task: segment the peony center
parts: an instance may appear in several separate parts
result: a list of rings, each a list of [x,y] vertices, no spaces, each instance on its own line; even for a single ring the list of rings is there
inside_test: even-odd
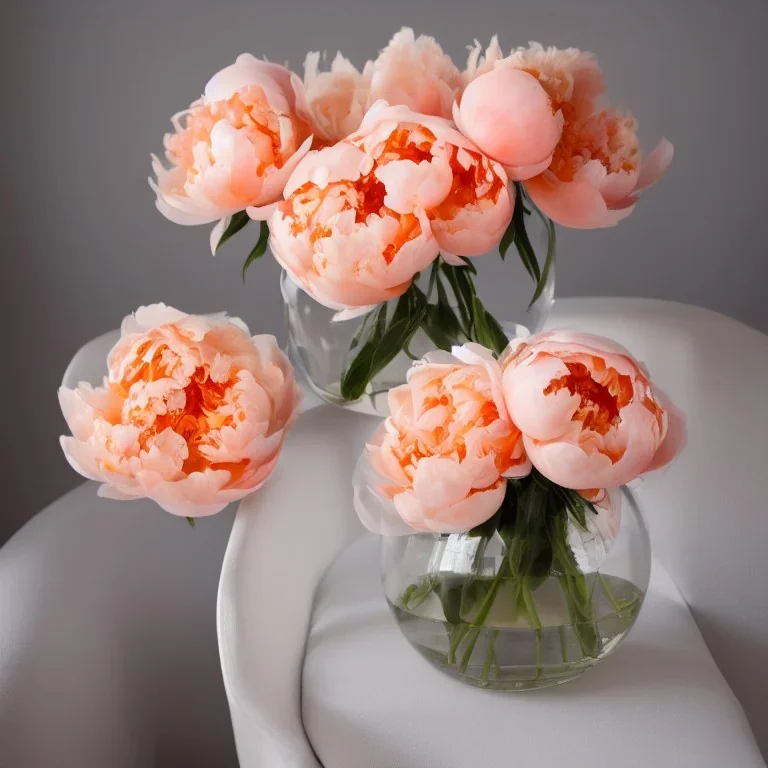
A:
[[[566,388],[570,394],[580,397],[580,402],[571,420],[581,422],[583,430],[589,430],[604,436],[621,422],[620,411],[622,406],[628,402],[627,388],[631,394],[632,386],[629,376],[618,374],[610,368],[607,385],[595,380],[585,364],[573,362],[565,362],[569,374],[552,380],[543,391],[544,395],[554,394]]]

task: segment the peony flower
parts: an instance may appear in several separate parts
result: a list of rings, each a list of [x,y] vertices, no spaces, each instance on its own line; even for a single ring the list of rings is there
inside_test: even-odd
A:
[[[565,125],[590,117],[594,113],[597,102],[605,90],[603,75],[593,54],[575,48],[559,49],[552,46],[545,48],[539,43],[531,42],[527,48],[521,47],[515,50],[506,58],[494,65],[501,67],[510,67],[524,71],[535,77],[551,99],[552,109],[561,111]]]
[[[194,517],[213,514],[260,487],[275,467],[285,434],[297,415],[301,397],[291,366],[272,336],[251,336],[242,321],[222,315],[191,316],[162,304],[141,307],[123,321],[120,339],[108,356],[108,374],[101,388],[82,383],[77,389],[60,388],[58,401],[73,436],[60,438],[64,453],[75,470],[87,478],[103,482],[98,494],[113,499],[150,498],[171,514]]]
[[[261,206],[277,201],[290,174],[311,143],[301,81],[284,67],[258,60],[244,53],[230,66],[217,73],[207,84],[203,98],[172,119],[175,132],[165,136],[166,157],[171,165],[167,168],[153,155],[153,168],[158,181],[149,180],[157,195],[156,204],[161,213],[175,223],[186,225],[204,224],[222,219],[212,238],[212,244],[217,243],[227,224],[227,217],[250,206]]]
[[[534,76],[521,70],[507,67],[495,68],[472,81],[454,104],[454,120],[460,131],[474,142],[485,154],[504,165],[513,179],[526,179],[548,166],[562,130],[563,120],[562,113],[553,110],[550,98]]]
[[[526,188],[536,205],[549,217],[556,222],[572,228],[599,228],[613,226],[632,212],[640,192],[654,184],[662,177],[673,158],[673,145],[663,138],[650,155],[642,161],[637,134],[637,123],[632,117],[622,115],[614,111],[604,110],[579,123],[566,125],[551,162],[546,171],[526,182]]]
[[[272,252],[294,281],[319,302],[336,310],[354,310],[344,315],[364,313],[376,304],[397,297],[406,291],[416,273],[428,267],[442,247],[447,260],[460,264],[451,254],[480,255],[498,243],[512,216],[512,202],[503,169],[485,157],[446,120],[417,114],[402,106],[392,107],[379,101],[366,115],[359,131],[337,145],[309,153],[297,167],[285,188],[285,201],[279,205],[270,222]],[[263,217],[263,211],[248,209],[253,218]]]
[[[461,84],[461,74],[433,37],[423,35],[416,37],[412,29],[404,27],[394,35],[387,47],[382,50],[376,60],[366,66],[365,72],[370,80],[369,107],[379,100],[384,100],[393,105],[403,105],[418,113],[449,118],[455,95]]]
[[[370,88],[370,73],[360,73],[353,64],[338,52],[328,72],[319,72],[320,53],[312,52],[307,55],[304,66],[304,85],[311,124],[316,141],[328,145],[336,143],[358,129],[366,110]]]
[[[487,154],[505,165],[513,179],[522,180],[535,176],[550,165],[564,127],[571,123],[588,117],[594,112],[595,102],[604,90],[602,74],[593,56],[573,48],[562,50],[533,43],[527,48],[519,48],[504,58],[495,36],[483,56],[478,42],[471,50],[464,76],[466,89],[454,106],[454,118],[459,128]]]
[[[376,433],[360,459],[354,483],[355,507],[364,525],[374,532],[392,534],[421,532],[452,533],[466,531],[484,522],[494,515],[504,499],[507,478],[523,477],[531,471],[523,448],[520,433],[509,418],[502,395],[500,367],[490,351],[476,344],[453,348],[453,355],[442,352],[430,353],[410,369],[406,384],[389,390],[390,417]]]
[[[652,387],[647,371],[622,347],[604,338],[567,331],[553,331],[514,342],[502,358],[504,398],[511,418],[523,434],[524,445],[532,464],[551,481],[567,488],[577,489],[617,487],[670,462],[679,451],[685,439],[684,419],[661,391]]]

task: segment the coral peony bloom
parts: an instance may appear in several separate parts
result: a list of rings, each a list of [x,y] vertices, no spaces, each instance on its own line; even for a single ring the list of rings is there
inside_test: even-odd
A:
[[[550,165],[564,126],[588,117],[594,112],[596,100],[604,90],[602,74],[593,56],[577,49],[543,48],[539,43],[531,43],[528,48],[519,48],[504,58],[495,36],[484,55],[478,42],[471,50],[464,76],[467,88],[454,108],[456,124],[487,154],[507,166],[510,176],[517,180],[525,180],[539,174]]]
[[[286,184],[285,201],[279,205],[270,222],[272,252],[294,281],[315,299],[331,309],[367,311],[373,306],[406,292],[414,275],[427,267],[443,247],[449,260],[452,253],[470,256],[482,254],[497,244],[512,216],[512,203],[504,169],[486,158],[446,120],[417,114],[402,106],[392,107],[380,101],[367,113],[359,131],[337,145],[308,153]],[[248,210],[256,218],[263,214],[259,211]]]
[[[301,397],[291,366],[272,336],[251,336],[241,321],[224,315],[192,316],[161,304],[142,307],[123,321],[120,339],[108,356],[108,374],[103,387],[93,388],[83,382],[77,389],[60,388],[58,400],[73,436],[60,438],[63,449],[72,467],[86,478],[101,481],[100,495],[116,499],[150,498],[171,514],[195,517],[213,514],[260,487],[273,470],[286,433],[297,415]]]
[[[403,28],[396,34],[374,62],[368,64],[364,71],[370,80],[369,107],[379,100],[384,100],[393,105],[403,105],[418,113],[449,118],[455,95],[461,85],[461,74],[434,38],[425,35],[415,36],[411,28]]]
[[[636,130],[638,125],[632,117],[622,115],[614,111],[604,110],[579,123],[566,125],[549,167],[540,175],[527,181],[526,187],[532,199],[545,214],[557,223],[574,228],[601,228],[615,225],[631,213],[641,191],[649,187],[661,178],[672,161],[673,145],[663,138],[650,155],[642,161]]]
[[[370,73],[360,73],[353,64],[338,52],[328,72],[319,72],[320,53],[312,52],[307,55],[304,66],[304,83],[307,105],[313,133],[317,143],[329,145],[341,140],[359,128],[366,110],[370,89]]]
[[[302,85],[299,79],[284,67],[258,60],[244,53],[230,66],[220,71],[207,84],[203,98],[171,120],[176,131],[165,136],[164,143],[170,168],[166,168],[153,155],[153,168],[158,181],[149,180],[157,195],[156,205],[162,214],[175,223],[189,225],[209,223],[243,210],[248,206],[270,204],[281,198],[284,185],[293,169],[311,145]]]
[[[454,119],[461,132],[471,139],[485,154],[504,165],[514,180],[528,178],[548,166],[561,133],[563,122],[562,113],[553,109],[551,100],[536,78],[527,72],[509,67],[497,67],[473,80],[466,88],[454,106]]]
[[[355,507],[364,525],[376,533],[401,534],[416,531],[446,533],[464,532],[492,517],[503,502],[507,478],[523,477],[531,471],[523,448],[520,432],[509,419],[502,396],[500,367],[490,351],[476,344],[468,344],[449,353],[432,352],[410,369],[406,384],[389,390],[390,415],[361,457],[355,479]]]
[[[663,393],[652,387],[647,371],[622,347],[604,338],[567,331],[553,331],[513,342],[502,360],[504,398],[511,418],[523,434],[526,451],[535,468],[555,483],[573,489],[617,487],[671,461],[681,448],[685,438],[684,420]]]

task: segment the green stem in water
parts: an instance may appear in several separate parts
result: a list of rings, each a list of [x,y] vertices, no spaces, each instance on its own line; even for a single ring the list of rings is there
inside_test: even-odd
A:
[[[531,624],[534,627],[536,647],[536,673],[535,680],[539,679],[543,671],[542,625],[528,580],[522,586],[522,594],[523,602]]]
[[[489,647],[481,672],[480,679],[484,682],[488,681],[491,668],[495,658],[495,643],[500,630],[495,629],[490,632],[488,637]]]
[[[560,641],[560,645],[562,660],[564,664],[568,664],[567,653],[567,644],[566,640],[565,627],[561,625],[558,629]]]
[[[469,626],[463,623],[453,627],[450,634],[450,640],[448,658],[448,664],[451,665],[456,663],[456,652],[462,640],[469,630]]]
[[[471,637],[468,639],[466,647],[460,663],[460,671],[464,672],[467,667],[478,638],[480,633],[480,630],[484,625],[492,606],[499,588],[508,568],[508,558],[504,557],[494,577],[490,587],[474,618],[469,624]]]

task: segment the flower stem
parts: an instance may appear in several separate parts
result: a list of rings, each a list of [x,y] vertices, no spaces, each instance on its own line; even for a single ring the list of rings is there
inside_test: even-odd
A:
[[[469,630],[469,626],[463,623],[453,627],[450,634],[450,640],[448,658],[448,664],[456,664],[456,652],[462,640]]]
[[[480,679],[484,682],[488,682],[490,671],[495,659],[495,643],[500,630],[494,628],[488,635],[489,648],[487,652],[485,661],[482,668]]]
[[[476,644],[481,629],[484,625],[492,606],[499,588],[508,568],[508,558],[504,557],[494,577],[489,590],[479,608],[475,616],[469,624],[469,632],[470,636],[460,663],[460,671],[464,672],[468,665]]]
[[[535,603],[530,585],[527,580],[522,586],[522,596],[524,605],[531,623],[534,628],[536,648],[536,673],[535,680],[539,679],[543,670],[542,662],[543,658],[542,633],[542,625]]]

